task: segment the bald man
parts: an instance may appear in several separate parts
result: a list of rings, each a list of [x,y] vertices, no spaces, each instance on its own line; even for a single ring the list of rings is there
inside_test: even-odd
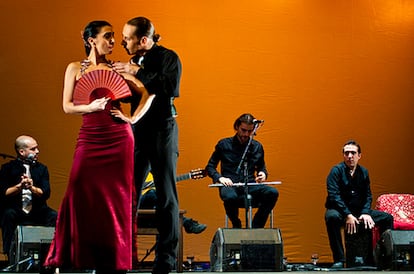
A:
[[[57,212],[49,207],[46,202],[50,196],[50,188],[48,168],[38,161],[39,149],[37,142],[32,136],[22,135],[16,138],[15,144],[16,158],[1,166],[0,173],[0,194],[1,216],[0,223],[2,228],[3,246],[3,252],[9,256],[11,243],[15,230],[18,225],[30,225],[55,226],[57,216]]]

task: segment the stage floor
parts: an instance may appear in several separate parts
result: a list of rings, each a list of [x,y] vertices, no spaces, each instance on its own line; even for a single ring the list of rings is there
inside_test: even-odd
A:
[[[335,269],[330,269],[331,264],[323,264],[315,266],[307,263],[293,263],[287,265],[286,270],[282,271],[241,271],[235,271],[231,270],[220,272],[224,274],[261,274],[294,272],[298,273],[311,272],[338,272],[342,273],[346,272],[351,273],[368,273],[372,274],[381,273],[397,273],[414,274],[413,268],[405,266],[405,268],[395,268],[391,270],[382,271],[378,270],[374,267],[364,266],[351,268]],[[172,271],[171,274],[188,274],[192,273],[194,274],[198,273],[203,274],[218,274],[220,271],[211,272],[209,267],[202,269],[200,266],[207,267],[206,263],[197,263],[196,261],[195,266],[197,266],[196,270],[188,271],[187,265],[183,265],[185,271],[181,272]],[[29,269],[19,268],[20,272],[13,271],[16,269],[10,269],[4,268],[0,268],[0,274],[5,273],[39,273],[36,268]],[[151,274],[151,265],[146,265],[142,268],[129,271],[126,273],[147,274]],[[84,271],[73,271],[60,269],[59,274],[95,274],[95,272],[86,270]]]
[[[351,273],[365,273],[369,272],[371,274],[389,273],[393,273],[398,274],[398,273],[405,274],[414,274],[414,271],[374,271],[370,270],[362,271],[353,271],[345,269],[344,270],[332,271],[333,272],[347,272],[351,271]],[[223,272],[221,273],[230,274],[239,274],[243,273],[246,274],[250,273],[259,274],[280,273],[285,273],[291,271],[284,271],[280,272]],[[94,273],[92,272],[61,272],[59,273],[77,274]],[[130,273],[152,274],[150,273],[152,272],[147,272],[134,271],[130,272],[127,273]],[[208,274],[216,274],[219,272],[203,272],[201,273]],[[21,273],[33,273],[35,274],[39,272],[18,272]],[[17,272],[0,272],[1,273],[8,273],[12,274]],[[185,271],[182,273],[194,273],[190,271],[189,271]],[[296,272],[310,272],[308,271],[293,271]],[[171,274],[175,274],[177,272],[171,272]],[[311,271],[314,272],[316,271]]]
[[[349,269],[345,268],[340,270],[331,270],[327,268],[323,268],[312,270],[300,270],[298,267],[298,270],[284,271],[249,271],[227,272],[221,272],[199,271],[185,271],[181,273],[186,274],[194,273],[207,274],[216,274],[220,273],[227,274],[261,274],[278,273],[295,272],[293,273],[318,272],[337,272],[342,273],[346,272],[351,273],[368,273],[372,274],[381,273],[391,273],[389,274],[395,273],[414,274],[414,271],[411,270],[407,271],[393,271],[395,270],[387,271],[381,271],[369,269],[361,270]],[[94,274],[94,271],[85,271],[81,272],[77,271],[72,272],[68,271],[61,271],[60,273],[65,274],[63,273],[72,274]],[[126,272],[128,273],[147,274],[151,274],[151,270],[140,271],[142,270],[135,270],[131,271]],[[4,271],[0,271],[0,273],[32,273],[36,274],[40,272],[22,272]],[[171,274],[179,274],[178,272],[172,271]]]

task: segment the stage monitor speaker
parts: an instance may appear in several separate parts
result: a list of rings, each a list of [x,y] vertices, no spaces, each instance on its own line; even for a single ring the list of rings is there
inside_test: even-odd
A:
[[[393,270],[399,271],[404,270],[414,270],[414,230],[391,230],[392,239],[393,247]]]
[[[280,230],[278,228],[270,229],[247,229],[219,228],[213,238],[210,250],[210,261],[211,271],[216,271],[220,272],[227,271],[283,271],[283,244]]]
[[[53,238],[55,229],[54,227],[34,226],[17,226],[14,237],[12,241],[10,253],[10,263],[15,265],[16,272],[29,272],[39,270],[45,259],[51,242]]]

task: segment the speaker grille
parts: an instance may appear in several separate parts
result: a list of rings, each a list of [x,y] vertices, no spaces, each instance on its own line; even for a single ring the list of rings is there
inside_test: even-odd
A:
[[[225,229],[219,228],[212,240],[212,244],[210,250],[210,257],[211,271],[249,271],[253,270],[260,271],[283,271],[283,250],[281,234],[279,229]]]

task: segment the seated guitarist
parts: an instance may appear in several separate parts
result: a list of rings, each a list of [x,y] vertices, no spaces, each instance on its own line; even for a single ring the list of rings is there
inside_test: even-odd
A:
[[[155,186],[153,182],[153,178],[151,173],[149,173],[143,188],[141,195],[140,203],[139,208],[142,209],[155,209],[157,197],[156,193]],[[198,234],[204,231],[207,227],[207,225],[198,223],[198,221],[191,219],[193,218],[188,218],[184,216],[183,219],[183,226],[186,232],[189,233]],[[203,170],[195,170],[187,174],[177,176],[176,180],[177,182],[182,180],[191,179],[197,179],[205,177]],[[141,220],[139,225],[143,227],[153,227],[155,224],[151,222],[155,221],[154,220]]]

